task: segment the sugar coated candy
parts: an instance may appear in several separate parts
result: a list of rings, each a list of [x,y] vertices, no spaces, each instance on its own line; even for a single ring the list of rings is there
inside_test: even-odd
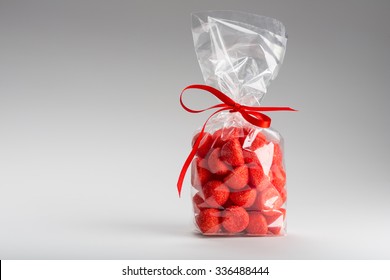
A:
[[[286,183],[286,175],[283,162],[283,147],[279,138],[270,130],[245,126],[243,127],[229,127],[225,134],[223,128],[209,133],[209,138],[214,140],[203,153],[204,157],[197,154],[192,164],[193,206],[196,224],[200,232],[207,235],[229,235],[276,236],[285,234],[285,206],[287,198]],[[239,138],[246,139],[239,142]],[[253,146],[251,141],[256,142]]]

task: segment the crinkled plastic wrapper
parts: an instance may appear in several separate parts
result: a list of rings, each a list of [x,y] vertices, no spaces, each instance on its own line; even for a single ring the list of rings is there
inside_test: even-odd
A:
[[[286,179],[283,151],[283,140],[278,132],[270,128],[265,129],[254,126],[244,120],[239,113],[221,112],[208,123],[191,167],[192,200],[196,227],[203,235],[281,236],[286,234],[286,202],[287,198]],[[225,11],[210,11],[192,14],[192,30],[195,49],[205,83],[218,89],[240,104],[252,106],[259,106],[269,84],[277,75],[284,57],[287,39],[284,26],[281,22],[271,18],[241,12]],[[199,134],[194,134],[193,144]]]

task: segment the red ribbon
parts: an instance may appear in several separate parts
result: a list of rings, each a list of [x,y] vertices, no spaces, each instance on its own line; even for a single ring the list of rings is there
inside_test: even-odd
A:
[[[210,86],[194,84],[195,85],[190,85],[183,89],[180,96],[180,104],[185,110],[191,113],[199,113],[213,109],[218,109],[207,118],[194,144],[192,149],[183,166],[178,179],[177,186],[179,197],[181,194],[182,184],[186,173],[198,149],[200,143],[204,134],[204,131],[208,121],[215,115],[221,111],[228,110],[232,113],[235,112],[239,112],[245,120],[254,125],[263,128],[269,128],[271,123],[271,118],[259,111],[297,111],[289,107],[265,107],[247,106],[239,104],[217,89]],[[219,104],[212,106],[202,110],[193,110],[184,105],[182,98],[184,92],[189,89],[200,89],[209,92],[223,102]]]

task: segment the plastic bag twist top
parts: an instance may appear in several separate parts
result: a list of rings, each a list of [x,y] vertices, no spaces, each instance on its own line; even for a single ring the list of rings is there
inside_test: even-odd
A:
[[[192,14],[192,31],[195,49],[201,70],[206,84],[216,88],[228,95],[237,102],[243,105],[259,105],[266,92],[268,85],[277,75],[285,54],[287,39],[284,25],[279,21],[275,19],[243,12],[231,11],[207,11]]]

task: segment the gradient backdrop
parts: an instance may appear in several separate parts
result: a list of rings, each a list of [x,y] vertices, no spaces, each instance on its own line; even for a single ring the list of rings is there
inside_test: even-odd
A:
[[[389,114],[390,50],[390,1],[309,1],[258,1],[208,0],[186,1],[127,1],[121,0],[101,1],[79,0],[66,1],[40,0],[34,1],[0,0],[0,259],[285,259],[390,259],[390,253],[390,149]],[[289,194],[288,209],[288,236],[280,238],[205,238],[193,233],[189,181],[187,177],[182,199],[177,197],[176,182],[181,166],[189,152],[193,131],[202,124],[208,114],[192,115],[183,111],[178,102],[179,90],[191,83],[202,83],[202,76],[194,53],[190,24],[190,12],[208,9],[238,9],[277,18],[285,24],[289,35],[285,60],[278,77],[270,87],[264,105],[271,106],[289,106],[299,109],[298,113],[271,113],[274,127],[284,135]],[[196,107],[209,105],[213,98],[196,96],[188,99]]]

